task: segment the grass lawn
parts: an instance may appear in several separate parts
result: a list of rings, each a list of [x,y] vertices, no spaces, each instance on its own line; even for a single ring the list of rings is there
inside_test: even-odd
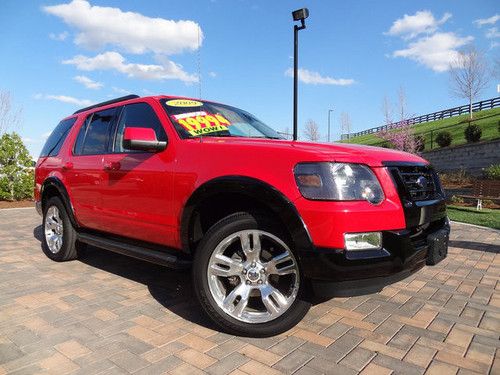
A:
[[[488,227],[498,229],[500,229],[500,209],[485,209],[478,211],[473,207],[465,207],[448,205],[447,210],[450,220],[467,223]]]
[[[452,136],[452,141],[451,146],[467,143],[464,137],[464,130],[467,126],[468,114],[455,117],[419,124],[414,126],[415,134],[419,134],[425,136],[425,150],[431,150],[431,134],[433,141],[433,149],[438,147],[435,141],[437,133],[442,129],[450,132]],[[498,129],[500,118],[500,108],[496,108],[474,113],[474,123],[478,125],[482,128],[482,136],[481,141],[490,140],[500,137]],[[343,141],[343,142],[370,145],[379,145],[383,140],[373,134],[369,134]],[[432,135],[429,131],[433,131]],[[453,127],[448,127],[453,125]]]

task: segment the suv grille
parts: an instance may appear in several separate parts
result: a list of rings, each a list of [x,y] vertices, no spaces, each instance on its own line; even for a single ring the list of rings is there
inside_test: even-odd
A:
[[[400,191],[406,198],[412,201],[419,201],[437,199],[440,195],[440,189],[436,174],[430,166],[398,166],[390,168],[392,174]]]

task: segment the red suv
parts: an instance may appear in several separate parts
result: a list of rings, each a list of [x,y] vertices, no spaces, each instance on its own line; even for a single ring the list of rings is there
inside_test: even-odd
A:
[[[428,163],[418,156],[387,149],[345,144],[319,144],[285,140],[248,112],[220,103],[167,96],[141,97],[130,95],[82,109],[61,121],[47,141],[36,166],[35,194],[39,213],[43,215],[43,252],[56,262],[77,259],[79,244],[87,244],[174,268],[191,267],[195,292],[203,308],[216,324],[226,331],[241,335],[266,336],[285,331],[295,325],[309,309],[311,294],[347,295],[372,292],[403,278],[427,264],[434,264],[446,256],[449,232],[443,192],[436,174]]]

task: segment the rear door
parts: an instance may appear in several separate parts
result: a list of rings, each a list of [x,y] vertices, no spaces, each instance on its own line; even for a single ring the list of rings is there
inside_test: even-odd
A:
[[[103,156],[110,150],[110,137],[118,108],[112,108],[90,114],[82,125],[74,145],[70,168],[66,172],[68,187],[71,191],[72,202],[78,222],[82,225],[89,228],[100,229],[103,221],[101,204],[102,200]]]
[[[103,159],[104,174],[102,180],[101,199],[103,219],[102,229],[108,232],[141,240],[169,245],[172,243],[175,229],[169,221],[171,205],[174,155],[173,145],[168,144],[166,150],[159,152],[149,152],[128,150],[123,147],[123,136],[125,127],[134,127],[153,128],[159,141],[167,141],[167,136],[165,130],[154,109],[147,102],[140,102],[123,106],[114,131],[112,153],[106,154]]]

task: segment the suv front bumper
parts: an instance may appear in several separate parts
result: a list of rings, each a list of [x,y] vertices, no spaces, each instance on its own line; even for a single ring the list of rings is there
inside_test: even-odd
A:
[[[435,239],[438,235],[444,239],[444,246],[440,243],[440,249],[443,253],[441,258],[446,257],[447,240],[450,229],[448,218],[444,217],[416,228],[396,231],[383,231],[382,234],[384,251],[379,251],[379,256],[354,259],[347,256],[345,249],[317,248],[301,251],[300,256],[303,274],[312,281],[315,293],[319,295],[327,295],[350,296],[375,292],[392,283],[404,279],[425,265],[429,258],[430,252],[436,250],[434,245]]]

